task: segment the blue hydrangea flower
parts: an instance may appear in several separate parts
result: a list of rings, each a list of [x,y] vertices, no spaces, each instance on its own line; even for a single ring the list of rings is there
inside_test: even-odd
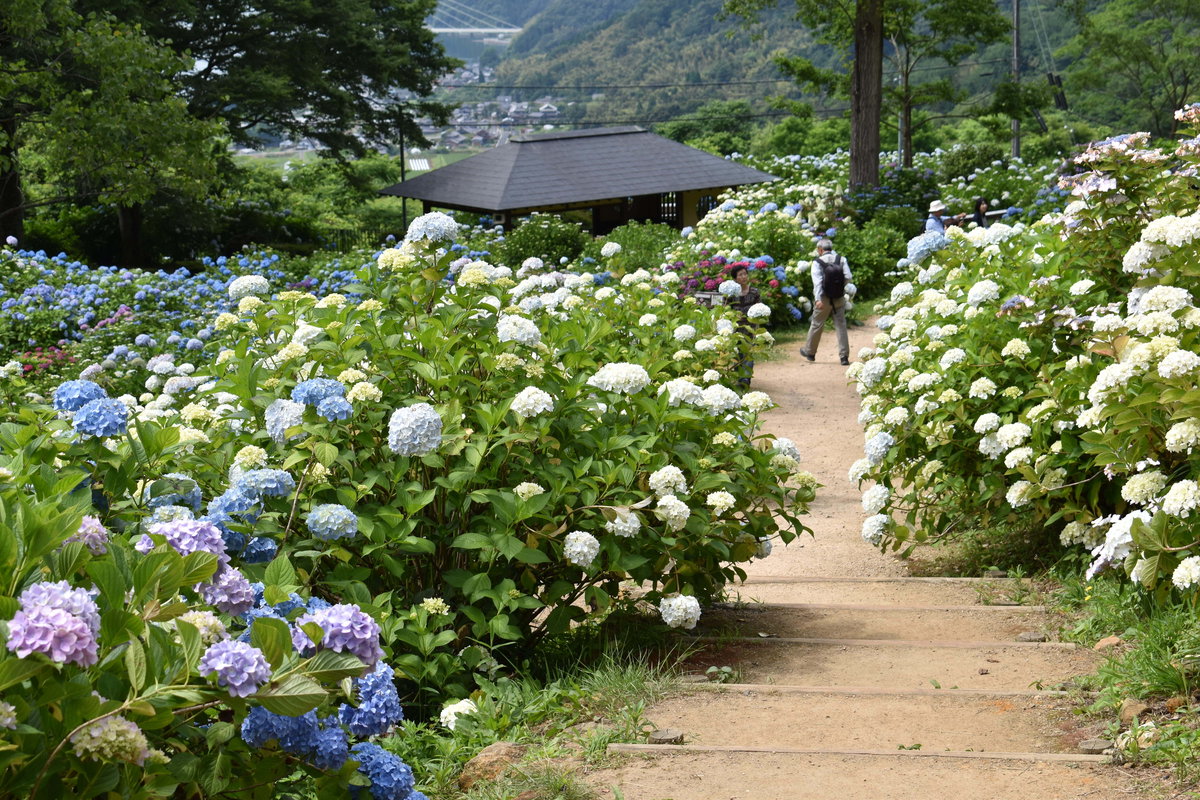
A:
[[[337,380],[326,378],[315,378],[298,383],[292,390],[291,397],[292,401],[312,405],[317,405],[323,400],[330,397],[341,397],[345,395],[346,389],[344,385]]]
[[[264,412],[266,429],[271,438],[278,443],[283,443],[287,438],[286,431],[303,423],[305,404],[281,398],[272,402]]]
[[[259,687],[271,679],[271,669],[263,653],[257,648],[247,643],[234,640],[222,640],[211,645],[202,656],[198,665],[198,670],[201,675],[216,673],[218,684],[226,688],[230,695],[237,697],[246,697],[256,692]]]
[[[90,401],[76,411],[72,420],[73,427],[78,433],[98,437],[107,437],[121,434],[126,431],[128,422],[128,408],[119,400],[104,398]]]
[[[61,384],[55,389],[52,402],[55,409],[63,412],[72,413],[77,411],[90,402],[108,397],[106,391],[96,383],[86,380],[71,380]]]
[[[248,542],[242,555],[243,560],[247,563],[265,563],[274,559],[278,551],[278,544],[272,539],[268,537],[255,537]]]
[[[319,728],[315,710],[297,717],[293,717],[276,714],[256,705],[249,712],[241,727],[241,735],[243,740],[252,747],[260,748],[272,741],[277,741],[280,748],[291,754],[301,757],[306,757],[313,752]]]
[[[944,248],[949,243],[944,234],[937,231],[928,231],[911,239],[907,246],[907,257],[911,263],[919,263],[934,253]]]
[[[414,788],[414,779],[411,769],[398,757],[373,743],[362,742],[355,745],[352,749],[355,758],[359,763],[358,771],[364,774],[371,780],[370,792],[373,800],[408,800]]]
[[[342,397],[338,396],[328,397],[320,401],[317,406],[317,413],[329,421],[341,421],[350,418],[353,412],[353,407],[349,401]]]
[[[395,674],[392,668],[381,661],[372,672],[356,680],[359,697],[358,708],[344,703],[339,708],[340,719],[354,735],[367,737],[381,735],[404,718],[399,697],[393,679]]]
[[[443,423],[436,410],[427,403],[419,403],[412,406],[396,410],[391,417],[389,423],[388,445],[393,452],[403,456],[425,455],[433,452],[440,445]]]
[[[286,471],[278,469],[256,469],[243,472],[237,481],[238,487],[251,490],[257,494],[269,497],[284,497],[290,495],[296,486],[295,480]]]
[[[346,732],[339,726],[334,724],[322,727],[314,737],[312,755],[312,763],[320,769],[331,770],[338,770],[349,759],[349,747]]]
[[[356,516],[351,510],[340,504],[322,504],[313,507],[308,516],[307,523],[310,532],[318,538],[327,541],[352,537],[358,534],[358,521]]]

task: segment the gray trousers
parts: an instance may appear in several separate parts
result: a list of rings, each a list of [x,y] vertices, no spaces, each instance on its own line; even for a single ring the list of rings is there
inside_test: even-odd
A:
[[[839,298],[835,302],[824,296],[821,298],[824,307],[820,310],[814,309],[810,329],[804,349],[809,354],[815,356],[820,343],[825,323],[832,314],[838,339],[839,355],[841,359],[848,360],[850,355],[847,327],[845,317],[845,298]]]

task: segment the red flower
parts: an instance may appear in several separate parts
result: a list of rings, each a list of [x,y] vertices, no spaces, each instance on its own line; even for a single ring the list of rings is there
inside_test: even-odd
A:
[[[779,280],[773,279],[769,281],[769,286],[772,288],[778,288],[780,284]]]
[[[710,291],[716,289],[719,284],[719,280],[711,278],[705,281],[705,289]]]

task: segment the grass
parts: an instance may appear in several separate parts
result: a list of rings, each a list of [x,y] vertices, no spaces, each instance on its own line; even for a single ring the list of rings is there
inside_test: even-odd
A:
[[[502,677],[490,682],[481,679],[482,691],[472,695],[479,709],[475,714],[459,717],[452,734],[436,724],[405,722],[401,730],[384,745],[415,768],[420,786],[432,800],[499,800],[520,797],[524,800],[594,800],[594,792],[576,775],[582,766],[608,762],[607,744],[618,742],[643,742],[651,727],[646,718],[647,709],[677,688],[678,663],[683,654],[669,646],[642,651],[617,644],[610,638],[603,653],[588,660],[567,661],[552,653],[538,668],[546,673],[544,678],[529,678],[529,668],[518,671],[527,677]],[[527,748],[524,758],[494,780],[479,782],[464,793],[456,782],[464,764],[486,746],[499,741],[513,742]],[[581,648],[575,652],[590,655],[593,645],[591,631],[580,629]]]

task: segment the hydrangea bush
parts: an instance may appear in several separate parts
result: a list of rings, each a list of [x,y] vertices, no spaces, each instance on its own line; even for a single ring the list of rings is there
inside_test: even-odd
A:
[[[1193,332],[1200,320],[1193,302],[1200,231],[1193,186],[1200,154],[1196,138],[1165,150],[1148,148],[1146,134],[1131,134],[1095,143],[1075,159],[1076,173],[1059,184],[1074,197],[1062,214],[1049,215],[1030,227],[996,225],[984,231],[950,231],[944,242],[917,244],[909,280],[896,285],[879,325],[884,331],[849,372],[863,394],[861,420],[866,430],[866,456],[851,469],[851,480],[873,482],[864,494],[864,539],[896,548],[971,526],[1008,519],[1028,530],[1050,525],[1061,531],[1062,544],[1085,546],[1090,575],[1108,567],[1122,568],[1146,586],[1161,585],[1168,575],[1181,590],[1194,586],[1198,535],[1190,521],[1200,499],[1190,451],[1200,440],[1200,410],[1193,406],[1200,356]],[[1194,106],[1180,112],[1181,123],[1195,126],[1200,112]]]

